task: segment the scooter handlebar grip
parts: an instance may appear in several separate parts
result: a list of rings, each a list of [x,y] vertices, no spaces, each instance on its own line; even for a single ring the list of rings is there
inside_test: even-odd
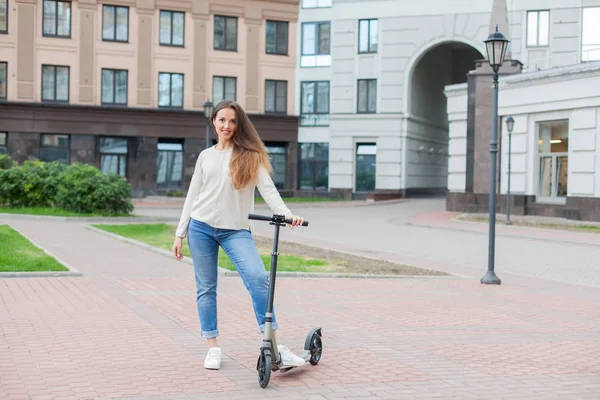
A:
[[[258,220],[271,222],[275,221],[273,216],[267,216],[255,214],[249,214],[249,219],[256,220]],[[292,220],[288,218],[287,217],[284,221],[288,224],[292,224]],[[304,221],[301,226],[308,226],[309,222],[308,221]]]

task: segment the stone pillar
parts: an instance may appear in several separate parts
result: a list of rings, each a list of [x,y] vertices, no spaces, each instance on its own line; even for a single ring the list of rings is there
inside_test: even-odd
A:
[[[74,134],[70,136],[70,159],[71,163],[79,162],[92,165],[98,167],[100,166],[99,160],[96,159],[96,136],[92,135],[84,135]]]
[[[182,190],[186,192],[188,190],[198,157],[200,153],[204,148],[204,139],[196,138],[186,138],[184,144],[184,152],[183,156],[184,160],[184,168],[183,177]]]
[[[137,58],[138,62],[137,99],[137,106],[151,107],[153,103],[151,98],[152,92],[152,83],[159,78],[153,78],[152,73],[152,50],[153,38],[157,37],[157,33],[154,33],[152,26],[155,13],[155,0],[137,0],[136,2],[138,21],[138,51]]]
[[[36,12],[42,13],[40,1],[40,8],[36,7],[37,0],[16,0],[17,13],[17,66],[11,71],[16,71],[17,79],[17,92],[16,96],[17,100],[33,102],[35,99],[35,69],[35,60],[34,45],[36,26],[35,18]]]
[[[260,34],[262,22],[262,11],[260,7],[247,7],[245,16],[246,28],[246,81],[245,108],[248,113],[259,113],[258,104],[259,104],[258,97],[260,83],[259,78],[260,40],[261,40]]]
[[[128,142],[127,171],[128,180],[131,185],[134,197],[140,197],[155,194],[157,191],[156,181],[157,177],[157,145],[158,139],[155,137],[131,137]]]
[[[80,37],[79,38],[79,103],[90,104],[94,104],[94,84],[95,46],[96,16],[97,4],[96,0],[80,0],[78,4],[79,12]]]
[[[492,109],[492,87],[493,71],[487,61],[479,61],[475,70],[469,73],[468,82],[468,91],[469,103],[467,129],[467,193],[472,181],[472,192],[478,194],[489,194],[489,178],[491,157],[490,151]],[[500,77],[520,73],[523,65],[518,61],[506,59],[499,71]],[[498,132],[501,132],[502,119],[498,118]],[[498,97],[502,97],[502,89],[500,88]],[[498,165],[502,157],[497,157]],[[501,170],[498,166],[498,178]]]
[[[292,192],[298,189],[298,178],[299,170],[298,172],[299,164],[299,143],[296,141],[292,141],[287,144],[286,171],[286,190]]]
[[[192,13],[194,37],[194,56],[193,60],[194,64],[193,77],[193,108],[202,108],[204,103],[208,98],[206,89],[207,85],[207,75],[206,71],[207,59],[207,48],[208,34],[207,29],[208,21],[210,16],[208,7],[209,3],[207,2],[194,1],[192,4]]]
[[[40,148],[40,135],[36,133],[8,132],[8,143],[9,155],[15,162],[21,163],[27,160],[35,160],[39,158]]]

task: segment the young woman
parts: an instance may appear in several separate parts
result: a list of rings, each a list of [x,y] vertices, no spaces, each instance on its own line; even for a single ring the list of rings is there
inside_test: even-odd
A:
[[[235,101],[223,100],[216,105],[210,119],[218,137],[218,145],[203,150],[198,158],[183,208],[172,251],[175,258],[180,261],[183,257],[181,251],[183,239],[187,236],[194,267],[197,296],[197,307],[200,320],[202,337],[206,339],[209,349],[204,363],[206,369],[219,369],[221,364],[221,351],[217,339],[219,332],[217,326],[217,297],[216,293],[218,272],[217,259],[219,246],[224,250],[234,264],[251,296],[254,310],[260,332],[264,331],[265,315],[268,301],[269,279],[249,228],[248,214],[253,212],[255,186],[273,212],[292,219],[292,227],[300,225],[304,222],[303,218],[296,216],[287,208],[269,176],[272,170],[266,149],[252,123],[242,108]],[[279,349],[284,365],[302,366],[306,362],[281,344]],[[277,330],[277,323],[273,314],[273,328]]]

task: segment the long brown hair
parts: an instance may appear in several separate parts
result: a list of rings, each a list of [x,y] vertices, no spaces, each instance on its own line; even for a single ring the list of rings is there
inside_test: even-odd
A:
[[[240,189],[246,186],[256,178],[261,165],[267,169],[268,173],[272,173],[272,167],[268,157],[268,153],[264,144],[260,138],[256,129],[243,109],[236,101],[228,100],[221,100],[215,107],[210,119],[211,124],[215,130],[214,121],[218,112],[225,108],[230,108],[234,110],[236,114],[236,128],[235,133],[232,138],[233,146],[233,151],[229,166],[231,179],[233,184],[236,189]]]

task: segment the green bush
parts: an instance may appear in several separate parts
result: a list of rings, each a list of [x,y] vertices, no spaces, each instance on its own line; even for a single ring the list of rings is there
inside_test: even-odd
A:
[[[114,174],[106,175],[93,166],[77,163],[67,166],[57,162],[26,161],[21,165],[17,165],[5,170],[0,170],[0,204],[12,207],[55,207],[74,212],[113,215],[130,212],[133,210],[131,188],[124,178]]]
[[[11,158],[6,154],[0,154],[0,170],[8,169],[12,167],[13,162]]]

